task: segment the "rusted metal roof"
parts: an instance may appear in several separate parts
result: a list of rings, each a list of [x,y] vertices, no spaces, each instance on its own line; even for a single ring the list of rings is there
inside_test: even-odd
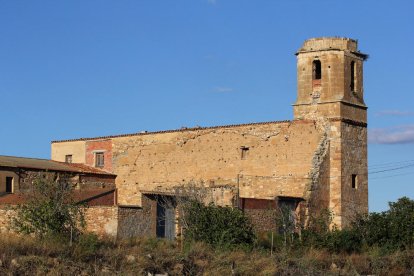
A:
[[[97,168],[91,167],[83,164],[59,162],[54,160],[31,158],[27,158],[11,156],[4,156],[0,155],[0,167],[31,169],[40,170],[62,172],[87,173],[92,174],[97,174],[114,175],[104,171]]]
[[[113,194],[115,192],[115,188],[103,188],[99,189],[90,189],[74,190],[72,195],[73,200],[78,203],[87,203],[98,198],[109,194]],[[0,205],[13,205],[24,204],[29,198],[31,194],[21,194],[17,193],[15,194],[4,194],[0,195]]]

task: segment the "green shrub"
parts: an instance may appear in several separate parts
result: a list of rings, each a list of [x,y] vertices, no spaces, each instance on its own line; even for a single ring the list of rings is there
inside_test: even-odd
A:
[[[355,229],[359,231],[364,238],[364,240],[368,246],[378,246],[387,248],[391,250],[414,248],[414,201],[406,197],[402,197],[395,202],[389,202],[390,210],[379,213],[371,213],[367,216],[361,217],[353,224]]]
[[[242,246],[249,246],[253,244],[255,240],[255,237],[251,223],[241,210],[235,208],[225,207],[221,207],[211,204],[207,206],[197,201],[189,201],[183,209],[184,213],[183,219],[187,227],[185,231],[185,240],[201,241],[211,245],[225,247],[237,245]]]
[[[383,251],[388,252],[397,250],[412,249],[414,246],[414,201],[406,197],[402,197],[395,202],[389,202],[390,209],[381,213],[374,212],[367,215],[360,215],[352,222],[350,227],[342,230],[334,229],[330,232],[329,227],[331,220],[327,215],[323,213],[315,218],[311,218],[309,227],[302,229],[303,245],[319,248],[325,248],[331,251],[338,252],[360,252],[362,248],[371,247],[379,247]]]
[[[28,200],[25,204],[19,205],[15,208],[16,215],[12,220],[12,226],[18,232],[24,234],[33,234],[39,237],[43,237],[51,235],[60,236],[68,241],[80,233],[85,224],[83,208],[72,199],[72,189],[67,177],[69,176],[51,173],[39,173],[39,175],[34,181],[33,186],[25,193]]]
[[[335,230],[330,233],[327,238],[327,242],[326,246],[329,251],[338,253],[341,252],[351,253],[356,252],[360,252],[362,245],[362,239],[359,233],[353,229],[345,229],[341,230]]]

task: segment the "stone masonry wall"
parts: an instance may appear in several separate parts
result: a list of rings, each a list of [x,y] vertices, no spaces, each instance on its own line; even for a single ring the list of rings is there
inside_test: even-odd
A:
[[[123,239],[139,236],[143,236],[156,237],[156,212],[157,204],[155,199],[145,194],[142,198],[142,207],[136,207],[120,206],[118,218],[119,218],[118,225],[118,238]]]
[[[176,186],[184,185],[188,183],[208,183],[212,185],[229,185],[236,186],[240,175],[249,180],[239,183],[240,194],[246,197],[257,198],[273,198],[283,192],[285,196],[302,196],[304,187],[312,165],[312,158],[322,135],[313,121],[294,121],[279,123],[268,123],[195,130],[112,138],[113,147],[113,172],[117,175],[116,182],[118,190],[118,203],[126,205],[141,205],[141,191],[161,191]],[[242,156],[242,148],[246,149]]]
[[[342,215],[343,226],[348,225],[350,221],[352,221],[358,213],[368,213],[368,178],[367,155],[367,127],[355,126],[345,123],[341,123],[342,133],[342,179],[341,191]],[[355,175],[356,186],[352,189],[352,175]]]
[[[86,231],[94,233],[101,237],[117,237],[117,229],[118,207],[100,207],[90,207],[86,210],[85,214],[86,226]],[[16,214],[14,210],[11,209],[11,206],[0,206],[0,233],[9,233],[13,232],[11,228],[11,218]]]
[[[2,206],[0,209],[0,233],[8,233],[13,232],[11,229],[11,221],[12,217],[16,214],[14,210],[7,206]]]
[[[118,207],[112,206],[105,207],[103,206],[94,206],[86,209],[85,215],[86,225],[86,231],[94,233],[101,237],[108,237],[115,238],[117,237],[118,223]]]

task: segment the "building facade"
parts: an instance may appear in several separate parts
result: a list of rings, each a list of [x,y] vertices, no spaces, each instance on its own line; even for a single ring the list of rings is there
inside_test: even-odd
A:
[[[209,200],[219,205],[237,206],[249,214],[259,230],[270,230],[263,211],[283,205],[290,206],[306,224],[307,218],[323,209],[330,209],[334,215],[334,223],[339,227],[345,227],[356,213],[368,212],[367,141],[367,108],[364,102],[363,79],[363,61],[368,57],[357,49],[357,41],[346,38],[317,38],[306,40],[297,53],[297,98],[293,106],[294,120],[209,127],[197,127],[162,131],[56,141],[51,144],[52,160],[64,162],[68,160],[98,168],[116,175],[116,185],[119,205],[133,207],[143,211],[133,222],[139,224],[143,217],[150,217],[149,233],[168,236],[173,230],[160,229],[159,214],[174,216],[174,212],[160,205],[159,201],[162,195],[174,196],[174,191],[189,184],[209,188]],[[165,228],[171,228],[167,222]]]

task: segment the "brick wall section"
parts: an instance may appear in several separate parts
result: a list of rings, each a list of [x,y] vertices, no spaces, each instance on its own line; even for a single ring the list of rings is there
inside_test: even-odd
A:
[[[102,169],[106,171],[111,172],[112,170],[112,143],[110,139],[107,139],[103,140],[99,140],[87,141],[86,144],[86,164],[90,166],[95,167],[95,152],[100,152],[100,151],[104,152],[104,166]]]

